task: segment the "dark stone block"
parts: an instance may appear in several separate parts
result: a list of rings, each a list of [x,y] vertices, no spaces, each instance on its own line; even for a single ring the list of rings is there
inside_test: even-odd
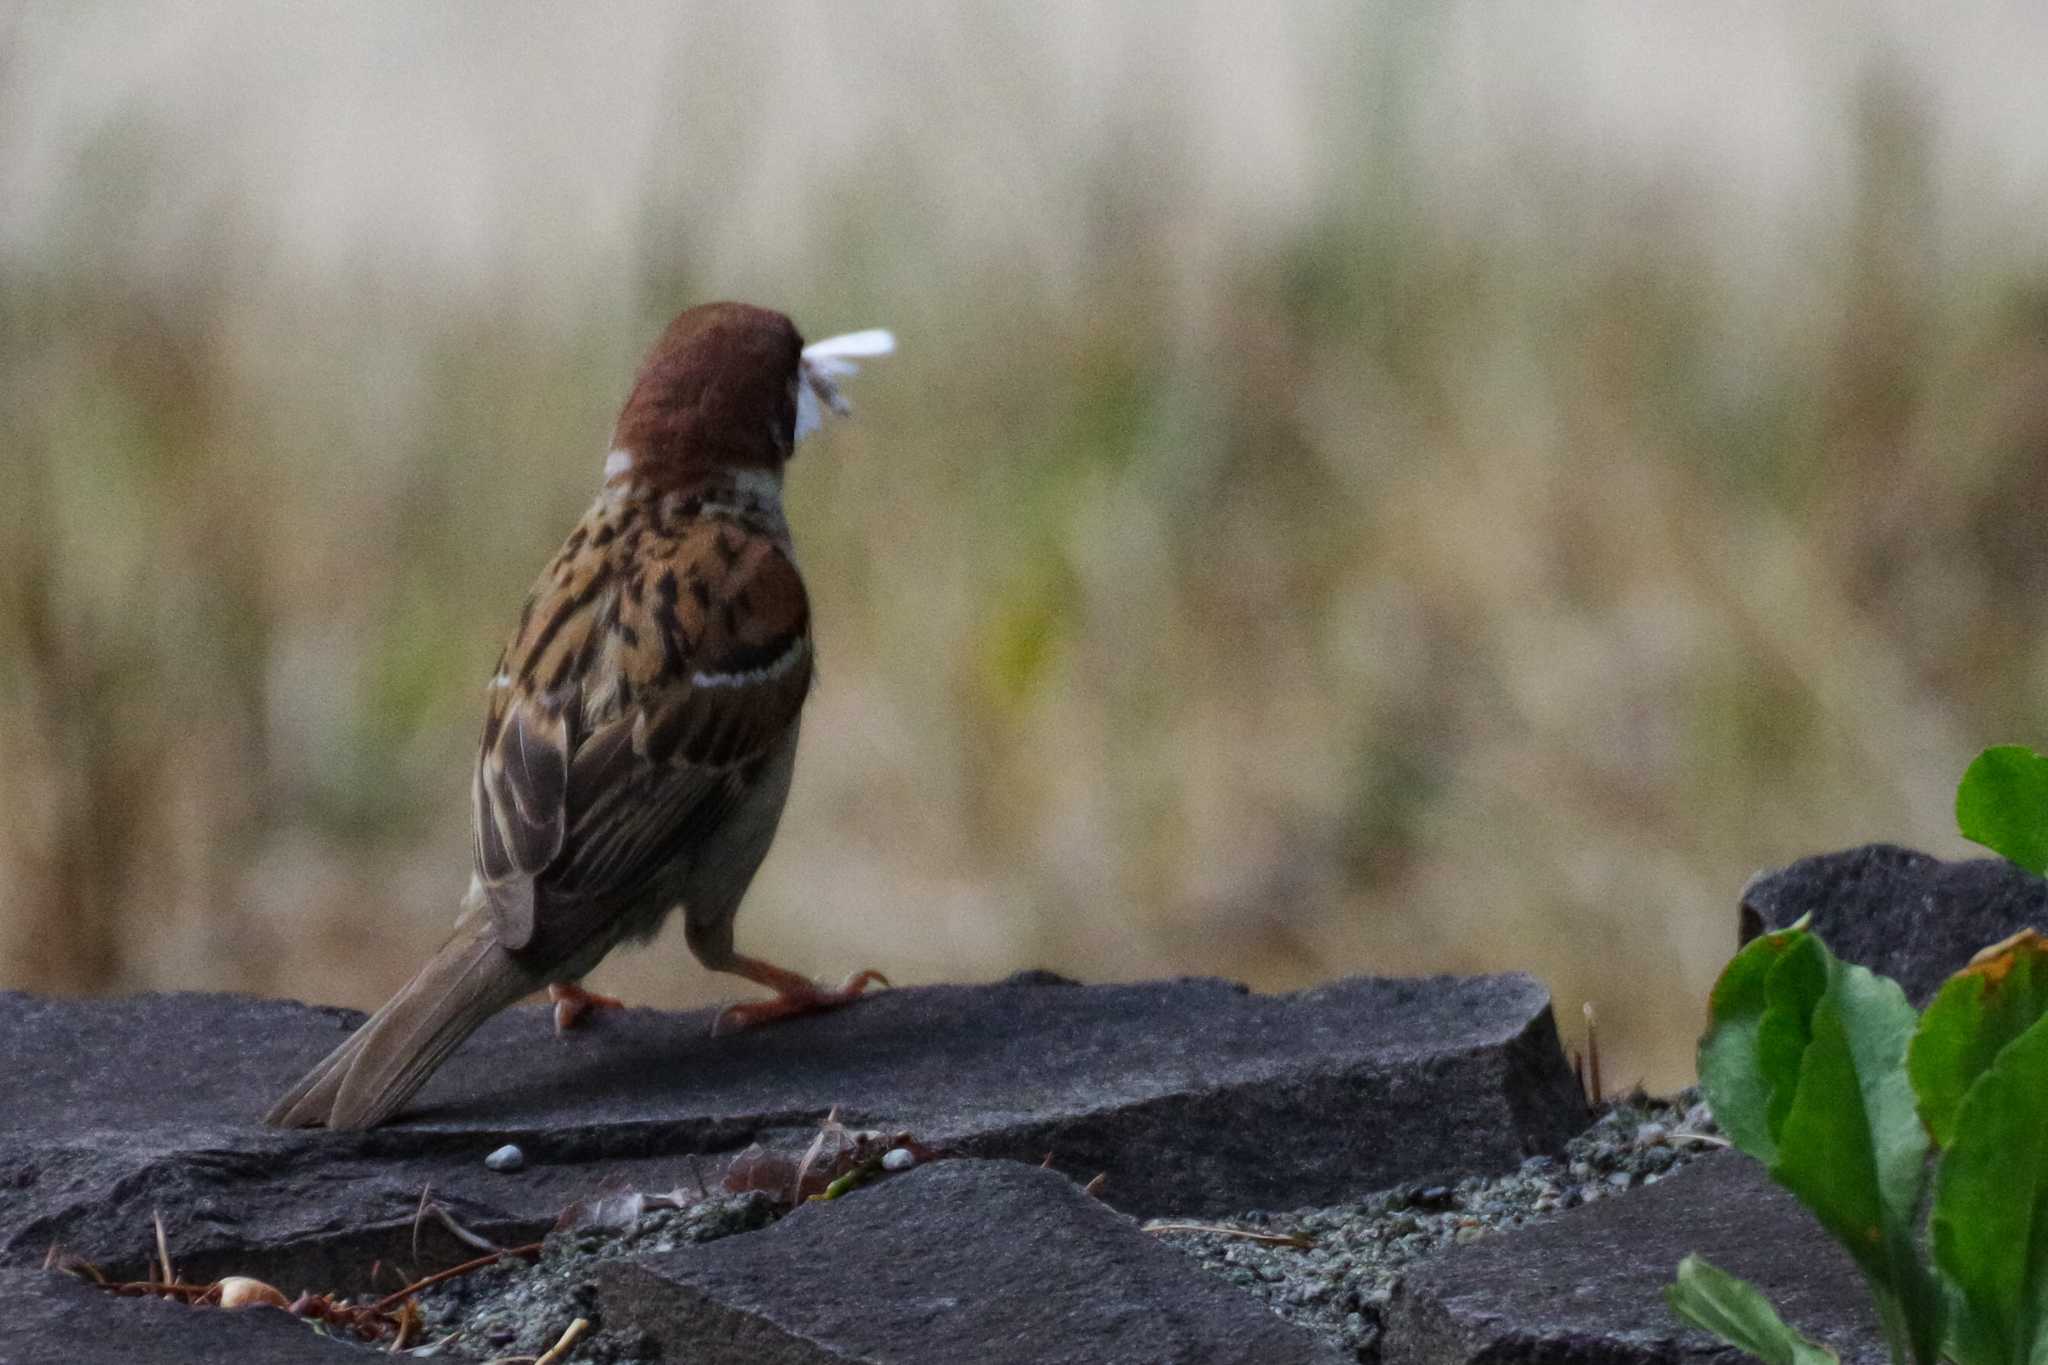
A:
[[[138,1362],[178,1362],[182,1365],[242,1365],[255,1360],[277,1365],[344,1365],[372,1358],[357,1348],[317,1333],[311,1326],[275,1308],[254,1308],[232,1312],[153,1299],[121,1297],[62,1274],[34,1269],[0,1269],[0,1317],[5,1323],[0,1355],[9,1365],[134,1365]]]
[[[1761,1289],[1788,1324],[1839,1352],[1845,1365],[1877,1365],[1888,1360],[1874,1308],[1855,1266],[1788,1193],[1771,1183],[1758,1163],[1732,1152],[1702,1159],[1651,1187],[1452,1251],[1418,1269],[1398,1285],[1385,1313],[1382,1346],[1384,1365],[1548,1365],[1672,1365],[1710,1361],[1732,1365],[1750,1358],[1681,1322],[1665,1303],[1664,1293],[1684,1255],[1694,1252]]]
[[[152,1209],[162,1210],[176,1260],[194,1279],[249,1272],[291,1291],[361,1289],[372,1261],[431,1269],[467,1254],[431,1224],[415,1256],[412,1225],[423,1185],[463,1223],[501,1242],[534,1238],[563,1206],[602,1188],[672,1189],[723,1169],[716,1157],[756,1140],[797,1150],[834,1104],[849,1126],[910,1131],[926,1143],[964,1154],[1052,1161],[1084,1179],[1106,1171],[1105,1199],[1127,1211],[1202,1213],[1323,1203],[1402,1180],[1509,1167],[1529,1153],[1554,1151],[1586,1122],[1540,985],[1523,976],[1416,981],[1354,979],[1291,995],[1261,996],[1216,980],[1083,987],[1043,982],[885,991],[843,1011],[712,1039],[709,1012],[608,1011],[566,1041],[553,1037],[544,1007],[517,1008],[489,1022],[430,1083],[410,1118],[372,1133],[274,1132],[255,1121],[278,1092],[359,1020],[354,1013],[230,995],[160,995],[90,1002],[0,994],[0,1020],[14,1059],[1,1073],[0,1264],[35,1264],[53,1243],[122,1272],[147,1262]],[[507,1141],[525,1149],[527,1167],[514,1175],[485,1170],[483,1156]]]
[[[1837,956],[1898,980],[1916,1006],[1925,1006],[1946,979],[1967,964],[1975,953],[2028,927],[2048,933],[2048,882],[2001,857],[1951,862],[1895,846],[1873,845],[1803,859],[1781,870],[1756,877],[1742,895],[1738,942],[1789,926],[1810,913],[1811,927]]]
[[[1336,1365],[1343,1358],[1334,1347],[1276,1317],[1254,1298],[1204,1272],[1057,1174],[1010,1162],[957,1160],[936,1163],[833,1202],[806,1205],[767,1231],[644,1258],[609,1263],[599,1271],[599,1311],[608,1332],[639,1332],[668,1359],[711,1365],[833,1365],[848,1361],[943,1365],[966,1361],[1122,1365],[1167,1362]]]

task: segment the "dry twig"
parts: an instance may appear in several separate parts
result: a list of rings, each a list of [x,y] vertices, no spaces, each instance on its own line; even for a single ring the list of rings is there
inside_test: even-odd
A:
[[[552,1347],[535,1361],[535,1365],[554,1365],[565,1357],[574,1345],[589,1328],[588,1320],[580,1317],[572,1321],[561,1337]]]
[[[1142,1225],[1142,1230],[1151,1233],[1204,1233],[1244,1239],[1265,1244],[1285,1246],[1305,1250],[1314,1249],[1316,1244],[1313,1239],[1301,1234],[1271,1233],[1225,1225],[1190,1222],[1155,1222]]]
[[[156,1243],[163,1281],[168,1284],[176,1283],[177,1279],[168,1254],[166,1234],[160,1210],[153,1210],[152,1214]]]
[[[167,1237],[160,1214],[153,1214],[158,1268],[164,1278],[113,1282],[93,1263],[51,1247],[43,1264],[89,1281],[115,1294],[127,1296],[154,1295],[194,1305],[234,1307],[267,1302],[284,1308],[295,1316],[343,1328],[370,1342],[390,1336],[390,1351],[401,1351],[417,1340],[426,1319],[414,1295],[425,1288],[494,1263],[508,1255],[539,1255],[542,1243],[499,1250],[410,1283],[402,1289],[364,1306],[306,1291],[288,1305],[275,1287],[246,1276],[229,1276],[208,1284],[190,1284],[177,1279],[169,1254]],[[229,1302],[228,1290],[233,1289],[233,1302]]]
[[[490,1265],[510,1255],[539,1256],[543,1247],[542,1241],[493,1252],[417,1280],[370,1305],[367,1312],[385,1312],[408,1297],[428,1287]]]
[[[1590,1101],[1592,1106],[1597,1107],[1604,1097],[1604,1092],[1597,1032],[1597,1013],[1593,1002],[1587,1001],[1582,1004],[1582,1012],[1586,1026],[1587,1064],[1590,1082]]]

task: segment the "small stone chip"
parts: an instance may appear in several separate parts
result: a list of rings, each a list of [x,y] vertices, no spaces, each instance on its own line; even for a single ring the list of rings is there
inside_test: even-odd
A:
[[[506,1172],[515,1172],[521,1170],[525,1163],[523,1151],[515,1144],[506,1144],[490,1153],[485,1159],[484,1164],[493,1171]]]
[[[289,1302],[279,1290],[264,1282],[249,1277],[229,1276],[219,1281],[220,1296],[219,1303],[221,1308],[231,1310],[257,1305],[268,1305],[283,1309],[289,1307]]]
[[[898,1147],[889,1151],[882,1157],[882,1166],[885,1171],[898,1172],[909,1169],[916,1164],[915,1154],[907,1148]]]

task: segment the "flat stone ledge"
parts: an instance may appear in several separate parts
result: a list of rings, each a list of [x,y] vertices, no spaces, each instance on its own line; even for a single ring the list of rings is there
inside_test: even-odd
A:
[[[1852,1263],[1790,1195],[1770,1182],[1758,1163],[1732,1152],[1697,1161],[1654,1186],[1448,1252],[1411,1272],[1396,1288],[1383,1316],[1383,1365],[1697,1365],[1747,1362],[1750,1358],[1676,1319],[1663,1297],[1681,1259],[1693,1251],[1762,1289],[1790,1325],[1839,1352],[1844,1365],[1882,1365],[1889,1360],[1867,1291]]]
[[[1121,1365],[1197,1361],[1226,1365],[1339,1365],[1344,1355],[1306,1330],[1294,1327],[1089,1196],[1061,1175],[1011,1162],[956,1160],[934,1164],[826,1204],[805,1205],[768,1230],[604,1266],[597,1272],[599,1312],[608,1334],[637,1333],[656,1358],[705,1365],[836,1365],[856,1361],[909,1365],[954,1365],[963,1361]]]
[[[230,1312],[155,1299],[120,1297],[64,1274],[36,1269],[0,1269],[0,1318],[5,1318],[0,1355],[9,1365],[132,1365],[144,1361],[178,1362],[182,1365],[243,1365],[254,1360],[276,1365],[339,1365],[366,1360],[364,1351],[314,1332],[308,1325],[277,1309],[257,1308]]]
[[[1324,1204],[1401,1181],[1514,1166],[1526,1154],[1555,1151],[1587,1122],[1540,985],[1526,976],[1397,980],[1354,978],[1296,994],[1263,996],[1215,979],[1083,987],[1033,973],[1003,984],[886,990],[846,1010],[712,1039],[709,1012],[608,1011],[566,1041],[554,1038],[545,1007],[516,1008],[489,1022],[430,1083],[410,1118],[370,1133],[276,1132],[255,1122],[279,1090],[361,1020],[357,1013],[240,996],[160,995],[94,1002],[0,994],[0,1020],[18,1061],[0,1073],[0,1102],[12,1120],[0,1137],[0,1264],[36,1264],[53,1243],[121,1272],[145,1263],[151,1210],[162,1210],[175,1257],[194,1279],[240,1270],[295,1289],[360,1289],[372,1260],[431,1269],[466,1254],[435,1228],[412,1255],[413,1220],[423,1185],[463,1223],[501,1242],[536,1236],[566,1204],[604,1188],[669,1189],[722,1169],[717,1158],[753,1141],[799,1149],[835,1104],[848,1126],[910,1131],[927,1144],[963,1154],[1041,1160],[1085,1179],[1104,1172],[1103,1198],[1127,1212],[1197,1214]],[[513,1175],[485,1170],[482,1157],[508,1140],[524,1148],[527,1168]]]
[[[1810,857],[1754,879],[1742,896],[1737,937],[1742,944],[1762,933],[1786,928],[1803,916],[1812,915],[1811,927],[1837,956],[1898,980],[1916,1006],[1924,1006],[1947,978],[1967,964],[1976,952],[2028,927],[2048,933],[2048,882],[2003,858],[1947,861],[1897,846],[1877,844]]]

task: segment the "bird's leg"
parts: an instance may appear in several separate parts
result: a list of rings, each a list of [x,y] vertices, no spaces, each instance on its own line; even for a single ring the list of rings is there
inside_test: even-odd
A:
[[[691,950],[708,969],[736,974],[776,992],[773,999],[728,1006],[714,1019],[713,1035],[730,1033],[762,1023],[816,1013],[844,1006],[858,999],[870,984],[890,984],[881,972],[868,969],[851,974],[836,988],[825,988],[803,975],[736,952],[732,946],[731,918],[708,925],[686,922],[686,937]]]
[[[885,975],[875,970],[862,970],[851,975],[836,988],[827,989],[799,974],[744,955],[736,955],[732,964],[722,968],[777,991],[773,999],[728,1006],[717,1016],[712,1029],[714,1035],[729,1033],[762,1023],[835,1009],[855,1001],[870,984],[889,985]]]
[[[617,998],[585,991],[577,981],[549,983],[547,993],[554,1006],[554,1023],[557,1034],[562,1035],[575,1028],[590,1011],[606,1008],[624,1008],[624,1002]]]

